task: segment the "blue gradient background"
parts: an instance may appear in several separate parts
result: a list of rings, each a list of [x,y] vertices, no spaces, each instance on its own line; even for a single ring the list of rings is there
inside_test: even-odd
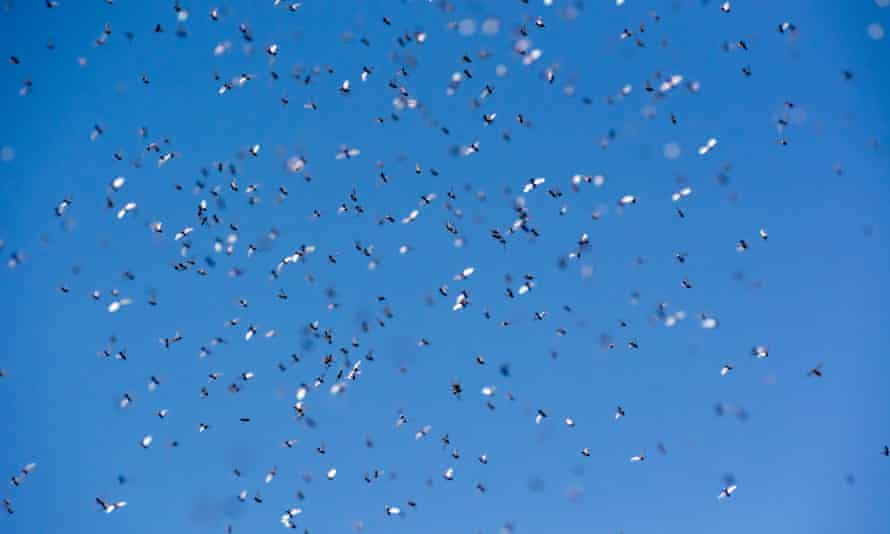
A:
[[[368,532],[496,532],[509,521],[518,533],[890,532],[886,498],[890,461],[879,452],[890,440],[888,332],[888,99],[890,40],[869,40],[868,23],[890,27],[890,12],[871,1],[737,1],[727,16],[715,1],[587,2],[574,22],[557,16],[569,3],[455,2],[451,13],[422,1],[306,2],[296,14],[263,1],[226,2],[222,21],[210,22],[208,2],[189,1],[188,38],[177,38],[172,2],[65,0],[57,10],[21,0],[0,15],[0,51],[22,62],[0,64],[1,145],[14,148],[14,160],[0,163],[0,231],[5,253],[24,251],[25,263],[0,275],[5,342],[2,350],[0,472],[11,476],[29,461],[39,466],[20,488],[3,487],[17,513],[0,518],[0,533],[114,533],[275,531],[281,513],[305,493],[299,525],[311,532],[349,532],[360,519]],[[201,167],[221,159],[238,164],[240,184],[259,183],[262,202],[253,208],[215,172],[206,182],[225,187],[225,220],[241,226],[238,249],[203,277],[172,271],[180,251],[171,234],[195,221],[197,201],[211,194],[192,192]],[[326,393],[334,378],[307,398],[315,429],[293,419],[294,391],[319,373],[324,341],[305,346],[304,326],[316,318],[335,331],[335,348],[359,332],[359,321],[381,316],[377,295],[387,295],[396,317],[364,336],[353,358],[375,349],[360,379],[341,397]],[[379,126],[373,119],[391,112],[392,52],[415,54],[419,63],[404,82],[451,135],[428,126],[416,110]],[[541,188],[527,196],[539,240],[514,235],[505,250],[487,235],[512,223],[512,199],[532,176],[545,176],[566,195],[557,202]],[[541,14],[548,28],[529,32],[544,58],[525,68],[510,48],[522,15]],[[657,70],[702,82],[698,95],[681,88],[659,101],[641,89]],[[119,221],[103,205],[109,181],[117,174],[128,178],[116,201],[136,200],[140,210]],[[445,26],[451,21],[492,17],[502,22],[499,35],[463,37]],[[167,137],[178,157],[160,169],[149,154],[140,170],[129,165],[149,141]],[[461,57],[486,48],[494,57],[468,65],[474,73],[451,98],[443,92]],[[302,243],[317,245],[320,252],[271,281],[267,271]],[[384,213],[403,218],[430,191],[440,196],[412,226],[375,224]],[[504,275],[536,274],[537,288],[515,301],[504,298]],[[214,70],[225,79],[247,71],[258,76],[248,86],[217,97]],[[690,316],[672,329],[648,320],[662,301]],[[226,228],[219,225],[190,235],[199,262]],[[296,64],[334,66],[307,87],[288,76]],[[556,264],[587,231],[592,247],[564,272]],[[783,148],[774,127],[787,99],[798,104]],[[126,363],[96,356],[113,332],[130,354]],[[680,175],[694,188],[679,219],[670,200]],[[285,158],[305,153],[312,183],[282,170]],[[604,173],[606,185],[571,193],[570,176]],[[401,49],[393,41],[401,30],[427,30],[428,42]],[[105,312],[112,286],[137,302],[116,314]],[[352,247],[354,240],[374,244],[380,263],[374,272]],[[643,22],[646,49],[618,39],[621,29]],[[282,237],[248,260],[245,249],[275,227]],[[279,330],[278,338],[242,341],[248,323]],[[355,187],[366,215],[334,213]],[[449,148],[479,139],[482,151],[468,158],[451,157]],[[720,402],[745,407],[747,421],[714,415]],[[249,368],[258,374],[237,396],[224,387]],[[129,501],[125,510],[101,514],[95,496]],[[237,25],[249,22],[257,50],[245,56]],[[740,488],[728,502],[715,499],[730,472]],[[201,361],[196,352],[218,334],[229,342]],[[442,225],[455,220],[467,243],[456,249]],[[497,384],[496,411],[486,410],[479,387]],[[487,81],[497,89],[480,110],[469,105]],[[212,370],[226,373],[202,401],[197,393]],[[695,317],[700,311],[719,316],[720,328],[703,331]],[[454,314],[453,297],[465,286],[474,305]],[[453,187],[462,219],[442,209],[445,193]],[[358,159],[335,161],[341,143],[363,150]],[[303,361],[281,374],[274,365],[303,350]],[[262,492],[263,504],[237,502],[240,489]],[[157,341],[178,329],[185,340],[166,351]],[[603,102],[628,82],[634,92],[610,107]],[[614,202],[629,192],[641,202],[618,214]],[[280,43],[273,83],[265,45]],[[751,50],[722,52],[721,43],[745,38]],[[794,41],[774,30],[787,19],[800,29]],[[367,485],[360,473],[384,468],[388,479]],[[771,357],[756,361],[749,353],[753,344],[768,344]],[[339,310],[325,310],[327,287],[337,287]],[[694,152],[711,135],[720,142],[706,158]],[[456,461],[438,440],[446,432],[462,455]],[[556,84],[541,80],[542,67],[559,63]],[[339,39],[347,29],[370,40],[371,47]],[[114,32],[102,48],[92,45],[107,21]],[[450,278],[469,264],[478,271],[464,284]],[[676,161],[661,154],[671,140],[684,148]],[[258,142],[261,156],[239,161],[238,152]],[[52,210],[65,196],[75,200],[64,218]],[[163,238],[150,233],[146,225],[157,218],[166,223]],[[125,391],[135,396],[134,406],[120,411],[116,402]],[[401,505],[405,518],[385,517],[384,504]],[[228,38],[230,53],[214,58],[213,45]],[[612,334],[618,348],[601,350],[600,334]],[[358,81],[362,64],[376,66],[368,83]],[[34,79],[32,95],[17,96],[24,78]],[[611,128],[617,135],[605,151],[597,143]],[[484,128],[481,112],[498,112],[496,124]],[[460,401],[449,393],[454,378],[465,387]],[[336,89],[348,77],[354,94],[343,98]],[[285,203],[274,203],[280,183],[291,192]],[[414,175],[414,161],[442,173]],[[415,442],[413,433],[431,423],[431,436]],[[719,185],[715,176],[729,163],[729,184]],[[540,426],[532,420],[538,407],[552,416]],[[163,381],[155,393],[145,391],[151,374]],[[275,465],[279,476],[266,487],[261,478]],[[146,432],[156,437],[148,451],[137,444]],[[97,122],[106,133],[92,143],[88,134]],[[717,371],[730,360],[737,368],[725,379]],[[393,181],[379,185],[377,160]],[[607,215],[594,222],[589,213],[602,203]],[[616,423],[611,416],[619,403],[629,415]],[[529,130],[514,123],[516,112],[533,122]],[[320,104],[317,113],[301,109],[311,96]],[[733,245],[744,237],[752,247],[741,255]],[[246,271],[238,280],[225,275],[233,265]],[[647,461],[631,465],[628,457],[646,451]],[[651,103],[658,113],[650,120],[639,111]],[[535,310],[551,312],[544,322],[531,321]],[[506,79],[494,75],[498,62],[510,69]],[[822,361],[824,378],[805,376]],[[163,422],[152,414],[164,406],[172,412]],[[452,288],[447,300],[435,292],[445,282]],[[235,315],[242,318],[237,330],[222,325]],[[760,226],[771,232],[766,244],[756,237]],[[501,377],[497,366],[510,362],[511,376]],[[406,257],[396,251],[404,242],[415,247]],[[567,415],[579,425],[571,431],[560,422]],[[105,294],[97,304],[88,295],[95,287]],[[395,429],[399,409],[410,423]],[[574,99],[560,91],[571,80]],[[160,305],[145,304],[154,289]],[[455,481],[440,476],[453,465]],[[199,420],[213,427],[198,435]]]

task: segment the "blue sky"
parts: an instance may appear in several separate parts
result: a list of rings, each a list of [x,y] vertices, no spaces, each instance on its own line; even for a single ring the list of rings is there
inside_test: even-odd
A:
[[[890,17],[882,2],[734,2],[728,14],[714,1],[540,2],[305,1],[294,13],[269,1],[220,2],[220,21],[210,20],[211,3],[189,1],[181,38],[173,2],[63,1],[57,8],[19,0],[0,12],[2,54],[0,97],[5,126],[0,133],[0,234],[4,255],[24,258],[0,276],[7,341],[0,355],[0,393],[6,430],[0,442],[0,470],[10,478],[31,461],[38,465],[19,487],[3,486],[15,512],[0,519],[0,532],[213,532],[274,531],[284,510],[299,505],[298,527],[313,532],[417,532],[502,532],[508,523],[517,533],[882,532],[890,526],[882,493],[890,477],[890,396],[887,392],[888,198],[888,38],[873,38]],[[489,236],[495,227],[507,235],[520,196],[539,238],[518,230],[503,246]],[[336,373],[374,350],[340,396],[328,393]],[[514,51],[522,23],[542,58],[527,66]],[[303,244],[318,250],[270,280],[269,271]],[[420,103],[417,109],[394,110],[392,81]],[[293,408],[300,384],[310,385],[306,418],[296,419]],[[237,193],[214,167],[217,161],[237,166]],[[195,214],[202,199],[221,224],[201,227]],[[246,72],[253,77],[245,86],[218,95],[222,83]],[[213,251],[214,242],[233,233],[238,228],[233,255]],[[656,314],[659,304],[686,317],[670,328]],[[127,361],[99,356],[113,334]],[[306,332],[314,320],[333,332],[333,345]],[[575,174],[604,177],[603,185],[570,186]],[[113,288],[134,303],[109,314]],[[529,293],[509,299],[527,273],[536,277]],[[128,504],[106,516],[95,497]],[[716,499],[730,475],[739,489],[727,500]],[[585,232],[591,245],[560,267]],[[184,241],[196,265],[178,273]],[[472,304],[457,313],[450,308],[462,289]],[[673,74],[684,81],[663,95],[657,87]],[[336,160],[341,144],[361,149],[355,158]],[[176,157],[160,167],[150,142]],[[203,359],[198,352],[216,336],[226,339]],[[285,162],[303,156],[306,170],[291,174]],[[698,314],[719,318],[719,328],[703,329]],[[178,332],[184,338],[166,350],[158,340]],[[548,181],[524,195],[521,187],[536,176]],[[374,270],[354,242],[373,247]],[[450,96],[448,83],[465,68],[470,70]],[[670,195],[686,185],[693,193],[675,203]],[[400,506],[404,517],[386,517],[384,505]],[[361,477],[376,468],[385,474],[369,485]],[[696,152],[711,137],[719,143],[705,156]],[[490,411],[480,389],[496,386]],[[768,359],[750,355],[756,344],[769,347]],[[624,194],[640,200],[622,209],[615,204]],[[466,281],[452,279],[468,265],[476,270]],[[264,502],[238,502],[242,488]],[[108,22],[111,32],[103,46],[94,44]],[[798,29],[783,35],[775,29],[786,20]],[[64,198],[72,201],[60,218],[53,211]],[[479,153],[454,155],[477,140]],[[427,37],[399,46],[400,34]],[[118,175],[127,180],[117,192],[108,185]],[[117,403],[127,392],[135,401],[124,410]],[[486,83],[495,91],[474,107]],[[173,235],[187,226],[195,230],[179,242]],[[117,220],[127,201],[139,207]],[[444,228],[454,223],[463,246]],[[248,324],[260,334],[245,342]],[[807,375],[821,362],[822,378]],[[400,223],[415,208],[417,221]]]

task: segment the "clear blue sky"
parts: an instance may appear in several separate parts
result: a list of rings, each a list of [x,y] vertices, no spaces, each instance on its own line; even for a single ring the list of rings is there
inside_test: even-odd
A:
[[[276,531],[283,510],[300,505],[299,529],[347,533],[360,520],[367,532],[496,533],[509,522],[517,533],[887,532],[890,426],[888,302],[890,174],[890,47],[890,10],[873,1],[734,1],[729,14],[715,1],[561,1],[407,1],[305,2],[295,13],[270,1],[221,2],[219,21],[211,21],[208,2],[189,1],[181,37],[172,2],[65,0],[51,10],[39,1],[5,0],[0,19],[0,110],[0,233],[4,256],[24,259],[0,275],[5,342],[0,358],[4,434],[0,441],[0,472],[10,478],[30,461],[38,464],[20,487],[2,486],[16,513],[0,517],[2,533],[115,533]],[[342,346],[351,362],[373,353],[342,395],[328,393],[345,361]],[[514,51],[522,22],[541,58],[527,67]],[[305,243],[318,251],[272,280],[268,272]],[[521,195],[538,238],[522,231],[507,235]],[[416,109],[394,110],[392,81],[420,103]],[[237,166],[237,193],[214,167],[215,161]],[[202,227],[195,215],[202,198],[221,223]],[[573,174],[605,176],[602,186],[570,187]],[[314,319],[334,333],[332,345],[305,332]],[[291,408],[302,383],[310,386],[303,420]],[[233,255],[213,251],[230,234],[229,223],[239,227]],[[686,317],[670,328],[655,314],[660,304]],[[109,516],[100,512],[95,497],[129,503]],[[113,334],[127,361],[99,355]],[[221,84],[246,72],[249,83],[218,96]],[[527,273],[536,276],[530,293],[509,299]],[[113,288],[134,303],[109,314]],[[469,292],[471,305],[456,313],[450,308],[461,289]],[[584,232],[591,245],[560,269]],[[739,488],[729,500],[716,499],[730,475]],[[306,172],[290,173],[284,162],[302,154]],[[658,85],[676,73],[684,82],[662,95]],[[335,159],[341,144],[361,149],[357,158]],[[227,340],[202,359],[198,354],[216,335]],[[420,32],[427,40],[399,46],[398,36]],[[150,143],[176,156],[161,167]],[[476,140],[482,150],[464,158],[454,152]],[[179,331],[184,338],[166,350],[158,340]],[[719,328],[703,329],[698,314],[719,318]],[[525,195],[521,188],[534,176],[548,181]],[[448,94],[451,77],[465,68],[471,72]],[[354,242],[373,247],[374,270]],[[693,192],[675,204],[670,196],[686,184]],[[719,143],[703,157],[696,151],[712,136]],[[139,206],[119,221],[115,213],[129,201]],[[369,485],[361,477],[376,468],[386,474]],[[628,193],[640,201],[619,210],[617,200]],[[404,518],[385,516],[386,504],[402,507]],[[490,411],[480,389],[496,385]],[[468,265],[476,269],[467,281],[452,278]],[[237,502],[242,488],[264,501]],[[755,345],[768,346],[769,358],[751,356]],[[172,267],[188,257],[196,263],[181,273]],[[495,93],[473,107],[486,83]],[[63,198],[72,201],[61,217],[53,212]],[[400,223],[415,207],[421,211],[415,223]],[[504,247],[489,235],[496,228],[507,236]],[[116,175],[127,178],[119,192],[109,186]],[[125,392],[135,400],[126,410],[117,405]],[[263,475],[275,466],[278,476],[267,486]],[[429,192],[438,195],[428,207],[417,204]],[[181,242],[173,236],[184,227],[195,227]],[[163,221],[163,234],[151,233],[150,222]],[[454,223],[464,246],[444,227]],[[245,342],[248,324],[260,333]],[[112,32],[97,46],[106,22]],[[536,426],[538,408],[550,416]],[[787,20],[797,31],[776,31]],[[349,78],[350,95],[337,90]],[[214,46],[232,43],[219,57]],[[429,437],[413,438],[427,424]]]

